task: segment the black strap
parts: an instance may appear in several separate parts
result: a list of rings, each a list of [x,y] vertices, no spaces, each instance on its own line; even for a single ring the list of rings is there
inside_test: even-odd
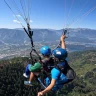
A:
[[[33,40],[32,35],[33,37],[33,32],[30,27],[30,24],[28,22],[27,25],[28,30],[27,31],[25,27],[24,30],[30,39],[31,43],[32,49],[30,53],[30,57],[32,61],[32,65],[33,64],[35,63],[33,59],[32,53],[34,52],[38,57],[41,62],[41,57],[38,53],[34,47]]]

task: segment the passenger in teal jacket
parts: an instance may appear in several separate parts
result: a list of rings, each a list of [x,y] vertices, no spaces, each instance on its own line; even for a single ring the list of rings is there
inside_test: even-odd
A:
[[[61,71],[56,68],[53,68],[51,71],[51,82],[50,80],[47,76],[46,81],[47,86],[46,89],[42,90],[44,91],[38,92],[38,96],[43,96],[48,92],[51,90],[56,91],[61,88],[62,88],[64,84],[63,83],[68,81],[68,79],[64,74],[60,72]],[[67,57],[67,53],[66,48],[65,41],[64,41],[66,37],[65,35],[62,35],[60,39],[61,43],[61,48],[56,48],[52,53],[55,58],[59,60],[57,61],[59,61],[58,66],[61,66],[62,68],[66,68],[66,65],[64,61]]]

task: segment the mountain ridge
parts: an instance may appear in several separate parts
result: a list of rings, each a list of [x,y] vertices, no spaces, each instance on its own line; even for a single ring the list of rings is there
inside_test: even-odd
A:
[[[28,37],[27,35],[23,30],[22,28],[22,30],[18,29],[20,30],[16,29],[7,29],[1,28],[0,31],[0,36],[1,40],[0,41],[4,41],[2,42],[10,44],[12,43],[19,44],[24,44],[25,40],[27,42],[30,42]],[[90,38],[94,38],[94,40],[96,40],[95,38],[96,34],[96,30],[88,29],[89,28],[85,29],[87,28],[82,29],[84,28],[79,28],[75,29],[71,28],[73,29],[68,29],[69,37],[69,38],[65,40],[70,41],[72,41],[73,39],[74,42],[77,41],[79,42],[80,40],[82,41],[83,39],[84,43],[86,41],[90,42],[88,41],[92,41],[93,43],[93,40],[89,40]],[[63,31],[62,29],[58,30],[50,29],[33,29],[33,40],[37,42],[38,41],[54,41],[59,40],[60,37]],[[75,37],[75,40],[74,39]]]

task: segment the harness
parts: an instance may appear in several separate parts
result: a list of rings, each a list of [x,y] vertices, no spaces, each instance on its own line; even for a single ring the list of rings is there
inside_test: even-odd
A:
[[[44,70],[48,72],[52,71],[51,70],[54,66],[54,59],[51,57],[47,58],[46,58],[42,60],[43,71]]]
[[[60,65],[59,67],[59,64],[53,64],[55,65],[51,67],[50,70],[47,70],[47,74],[45,70],[44,69],[44,73],[45,77],[44,78],[48,77],[50,80],[50,82],[52,78],[51,77],[51,71],[54,67],[55,68],[60,71],[60,73],[58,77],[58,81],[59,80],[62,73],[69,79],[67,80],[69,81],[65,82],[59,84],[66,84],[74,80],[76,76],[76,74],[72,68],[71,68],[66,60],[65,60],[61,62],[65,62],[65,66],[61,67]],[[55,63],[57,61],[53,62]],[[47,65],[46,64],[46,66],[47,66]]]
[[[76,75],[75,71],[71,68],[66,60],[64,60],[65,64],[65,67],[64,68],[57,65],[58,66],[54,67],[60,71],[60,74],[58,78],[59,79],[62,73],[68,78],[68,81],[61,84],[66,84],[74,80],[76,76]]]

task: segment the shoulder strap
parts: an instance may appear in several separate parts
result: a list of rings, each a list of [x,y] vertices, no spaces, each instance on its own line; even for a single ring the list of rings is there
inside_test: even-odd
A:
[[[55,65],[55,68],[59,70],[60,72],[59,77],[58,75],[58,80],[60,77],[62,72],[59,66]]]
[[[71,68],[66,60],[65,61],[67,65],[66,70],[66,75],[69,80],[71,80],[75,79],[76,75],[75,71]]]

